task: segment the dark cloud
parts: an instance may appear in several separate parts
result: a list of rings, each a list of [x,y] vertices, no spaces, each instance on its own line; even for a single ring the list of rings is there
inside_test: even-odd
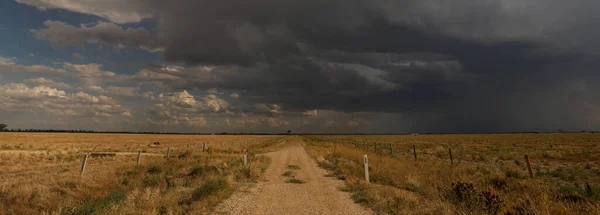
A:
[[[159,67],[150,67],[137,75],[136,80],[155,83],[177,90],[193,89],[204,90],[215,88],[243,94],[231,108],[254,113],[273,115],[273,104],[280,105],[282,113],[292,115],[315,109],[350,113],[365,112],[402,115],[397,125],[405,130],[458,132],[573,129],[598,129],[600,122],[588,120],[596,117],[594,97],[598,96],[592,87],[572,88],[577,85],[593,86],[599,82],[590,68],[599,68],[596,62],[598,43],[590,39],[600,35],[598,31],[590,28],[600,17],[593,12],[600,7],[596,0],[568,4],[558,0],[500,1],[477,2],[466,0],[449,3],[440,0],[374,1],[352,0],[301,1],[289,0],[278,1],[262,0],[249,2],[237,0],[213,1],[148,1],[139,8],[157,19],[160,41],[164,41],[164,59],[171,62],[185,62],[189,67],[175,71]],[[359,119],[341,123],[360,128]],[[390,122],[385,121],[379,129],[389,129]],[[369,131],[378,129],[377,123],[373,121]],[[143,47],[136,42],[130,46]],[[377,121],[382,117],[370,116]],[[154,39],[139,41],[145,43]]]

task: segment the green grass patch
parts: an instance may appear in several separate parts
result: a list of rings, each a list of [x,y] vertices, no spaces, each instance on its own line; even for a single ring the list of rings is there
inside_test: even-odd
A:
[[[106,208],[110,206],[118,203],[126,199],[126,193],[122,190],[118,189],[113,191],[106,196],[100,199],[90,201],[86,201],[85,203],[74,210],[73,215],[84,215],[91,214],[93,213],[99,209]]]
[[[289,179],[284,182],[288,183],[299,184],[303,184],[307,182],[304,181],[299,179],[293,178],[291,179]]]
[[[197,188],[193,191],[191,199],[193,201],[197,201],[214,194],[227,188],[227,182],[223,179],[218,179],[216,180],[212,180],[208,181]]]
[[[190,171],[189,175],[192,176],[199,176],[203,174],[204,172],[204,167],[203,167],[199,165],[195,167]]]
[[[150,167],[147,171],[149,173],[153,174],[157,174],[162,172],[162,169],[161,168],[156,166],[154,166]]]
[[[291,177],[295,177],[296,175],[297,174],[293,171],[287,171],[283,173],[282,176]]]
[[[162,177],[159,175],[151,175],[153,176],[148,176],[142,180],[142,184],[146,187],[154,187],[159,186],[162,180]]]

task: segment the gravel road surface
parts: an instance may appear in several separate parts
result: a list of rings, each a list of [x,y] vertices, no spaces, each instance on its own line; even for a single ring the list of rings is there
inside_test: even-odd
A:
[[[288,145],[282,150],[265,154],[273,159],[265,174],[267,181],[261,181],[254,187],[246,191],[240,191],[235,193],[228,199],[223,202],[217,209],[217,214],[275,214],[279,215],[288,214],[342,214],[346,215],[357,214],[372,214],[370,211],[354,203],[350,196],[350,194],[339,190],[344,182],[329,177],[325,177],[326,171],[318,167],[315,161],[309,157],[300,142],[299,138],[290,138],[286,144]],[[290,178],[282,175],[289,170],[293,171],[297,174],[296,178],[307,182],[303,184],[285,183],[285,181]],[[287,165],[297,165],[301,169],[293,170],[289,169]]]

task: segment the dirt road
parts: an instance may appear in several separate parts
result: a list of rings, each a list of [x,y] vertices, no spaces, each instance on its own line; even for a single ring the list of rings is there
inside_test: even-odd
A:
[[[332,178],[325,177],[326,171],[318,167],[315,161],[309,157],[300,143],[298,138],[291,138],[284,149],[279,151],[266,154],[267,156],[271,157],[272,161],[265,174],[267,181],[259,182],[257,186],[252,188],[248,191],[242,191],[234,194],[220,205],[217,210],[218,214],[305,214],[373,214],[368,210],[363,208],[353,202],[350,197],[350,194],[339,190],[343,182]],[[297,173],[296,178],[307,182],[303,184],[285,183],[285,181],[290,178],[282,175],[289,170],[288,165],[296,165],[301,168],[293,171]]]

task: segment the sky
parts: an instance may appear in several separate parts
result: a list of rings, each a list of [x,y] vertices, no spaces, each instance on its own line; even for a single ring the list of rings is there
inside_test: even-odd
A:
[[[0,122],[12,128],[77,129],[108,131],[188,132],[275,132],[348,133],[459,133],[580,130],[600,130],[600,27],[600,0],[457,0],[450,2],[443,0],[251,0],[190,1],[132,0],[0,0]]]

